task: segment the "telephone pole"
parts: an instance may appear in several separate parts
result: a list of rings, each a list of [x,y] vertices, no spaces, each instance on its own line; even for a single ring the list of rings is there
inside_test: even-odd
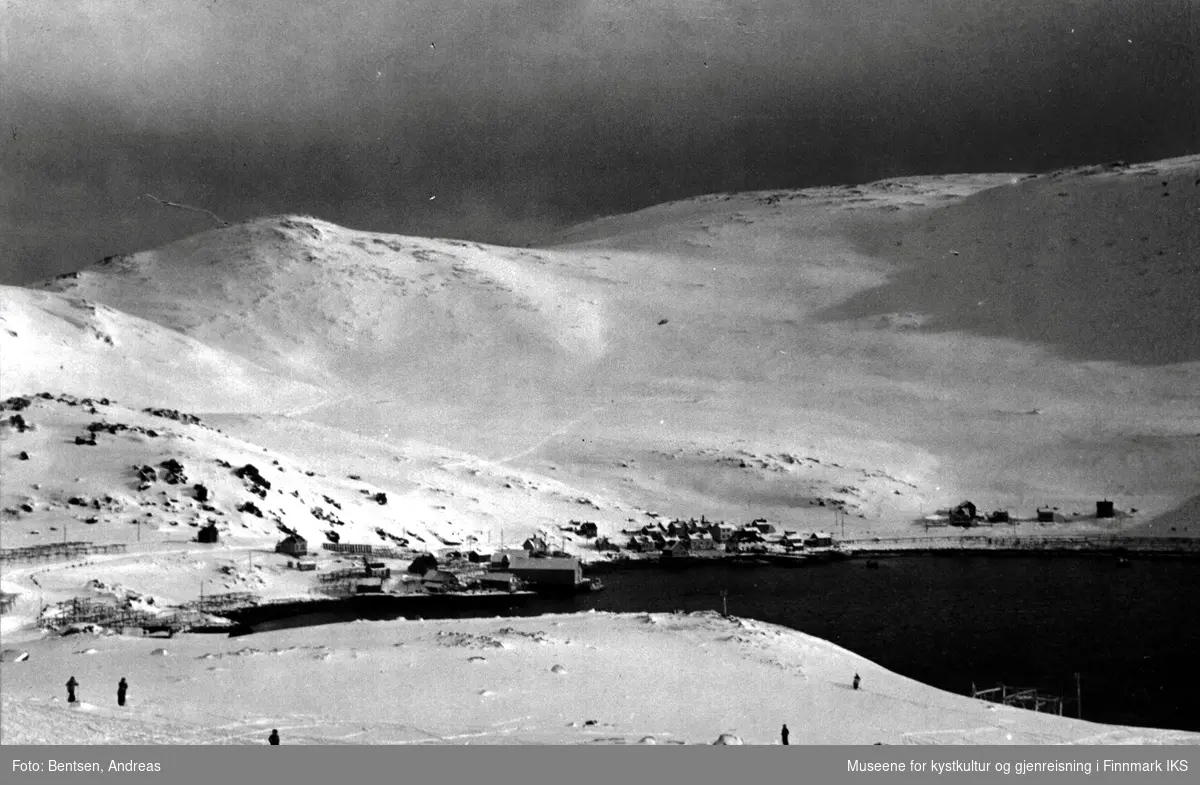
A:
[[[720,593],[722,600],[723,616],[728,617],[727,602],[727,598],[728,592],[726,589],[722,589]]]

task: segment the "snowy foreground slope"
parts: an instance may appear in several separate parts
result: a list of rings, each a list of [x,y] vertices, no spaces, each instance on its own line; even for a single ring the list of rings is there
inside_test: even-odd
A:
[[[1200,743],[1200,734],[1105,726],[981,702],[935,690],[890,672],[820,639],[768,624],[709,615],[591,615],[410,622],[362,622],[258,634],[241,638],[190,636],[172,640],[79,636],[30,644],[28,661],[3,664],[4,743],[174,743],[263,744],[271,728],[278,728],[285,744],[710,744],[722,734],[734,734],[747,744],[777,744],[780,724],[788,723],[794,744],[945,744]],[[65,705],[64,674],[75,674],[83,704],[73,710]],[[117,708],[113,690],[121,675],[130,683],[128,706]],[[857,671],[864,680],[856,692],[848,683]]]
[[[256,742],[272,726],[291,739],[327,743],[452,741],[585,743],[598,740],[706,743],[725,731],[766,744],[787,721],[796,742],[931,743],[1173,740],[1171,732],[1122,730],[988,706],[917,685],[803,634],[720,617],[609,617],[348,624],[231,639],[186,635],[167,642],[117,636],[44,638],[34,624],[42,608],[76,597],[121,599],[143,610],[176,606],[208,593],[251,592],[265,599],[308,596],[314,584],[271,550],[285,530],[301,532],[315,549],[330,539],[436,553],[516,544],[535,532],[588,559],[600,556],[585,539],[559,529],[573,519],[595,521],[603,535],[663,517],[767,518],[799,531],[830,528],[833,508],[847,511],[847,535],[912,534],[920,516],[969,496],[984,510],[1057,505],[1069,519],[1056,532],[1196,535],[1200,469],[1200,265],[1200,158],[1096,167],[1034,177],[1008,174],[902,178],[863,186],[700,197],[577,226],[545,247],[521,249],[363,232],[296,215],[260,219],[100,263],[31,288],[0,287],[0,532],[4,549],[79,540],[126,545],[128,552],[0,565],[0,589],[18,596],[0,622],[4,648],[29,652],[28,660],[2,663],[0,737],[5,742]],[[1105,495],[1131,515],[1098,522],[1085,515]],[[84,706],[67,710],[61,685],[72,672],[83,683]],[[108,696],[120,675],[132,682],[132,705],[120,713]],[[222,532],[217,546],[193,541],[208,522]],[[845,687],[856,670],[867,680],[860,694]]]

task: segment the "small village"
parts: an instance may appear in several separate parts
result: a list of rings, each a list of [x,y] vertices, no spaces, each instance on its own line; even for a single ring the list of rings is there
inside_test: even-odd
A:
[[[514,547],[482,548],[471,538],[466,545],[452,542],[435,551],[372,544],[324,541],[317,548],[294,530],[278,541],[271,552],[249,549],[246,572],[226,563],[213,581],[227,590],[204,594],[177,607],[131,607],[130,598],[78,597],[42,609],[39,626],[60,630],[88,626],[172,635],[182,630],[225,629],[228,620],[222,615],[274,604],[300,605],[356,597],[413,598],[440,597],[456,601],[456,608],[493,607],[493,602],[508,597],[514,602],[535,595],[568,596],[599,591],[605,587],[596,574],[636,568],[683,569],[717,563],[798,567],[824,561],[863,557],[868,570],[880,567],[876,557],[931,552],[983,551],[1059,553],[1083,551],[1116,553],[1119,567],[1131,565],[1127,553],[1197,553],[1196,541],[1178,537],[1143,538],[1083,536],[1049,533],[1041,537],[998,533],[996,527],[1012,527],[1023,521],[1051,529],[1069,519],[1054,508],[1038,509],[1036,518],[1021,519],[1001,509],[985,515],[969,500],[923,518],[924,535],[907,537],[836,537],[828,531],[801,532],[761,518],[741,524],[699,518],[677,519],[647,511],[648,522],[619,529],[619,535],[604,535],[596,522],[575,520],[559,526],[557,535],[545,528]],[[125,545],[97,545],[83,541],[6,550],[1,557],[13,561],[40,561],[125,551]],[[267,599],[245,584],[256,568],[292,573],[299,595]],[[1106,499],[1096,502],[1096,522],[1130,516]],[[223,532],[211,523],[196,530],[196,543],[219,546]],[[935,535],[928,530],[939,527],[960,528],[961,534]]]

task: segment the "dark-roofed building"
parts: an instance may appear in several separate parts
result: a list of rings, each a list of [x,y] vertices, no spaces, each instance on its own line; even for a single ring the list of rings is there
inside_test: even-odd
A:
[[[522,545],[522,549],[529,555],[544,554],[548,551],[547,543],[540,537],[534,536],[525,540]]]
[[[461,588],[461,583],[458,578],[454,573],[445,570],[437,569],[431,569],[424,573],[422,577],[422,584],[426,590],[434,593],[438,592],[451,591]]]
[[[688,556],[690,552],[686,543],[681,540],[673,540],[668,541],[661,551],[661,555],[665,558],[675,558]]]
[[[290,534],[279,542],[275,548],[275,552],[296,556],[301,556],[307,554],[307,543],[306,539],[297,534]]]

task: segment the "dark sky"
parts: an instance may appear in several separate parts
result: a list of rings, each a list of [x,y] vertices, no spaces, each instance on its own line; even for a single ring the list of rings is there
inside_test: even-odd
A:
[[[895,175],[957,171],[1028,171],[1118,159],[1134,161],[1200,152],[1200,0],[996,0],[986,3],[937,0],[256,0],[0,0],[0,232],[0,283],[16,283],[81,267],[106,255],[145,249],[209,227],[205,217],[154,205],[144,194],[204,207],[230,221],[279,212],[304,212],[355,228],[524,244],[572,222],[704,192],[858,182]]]

